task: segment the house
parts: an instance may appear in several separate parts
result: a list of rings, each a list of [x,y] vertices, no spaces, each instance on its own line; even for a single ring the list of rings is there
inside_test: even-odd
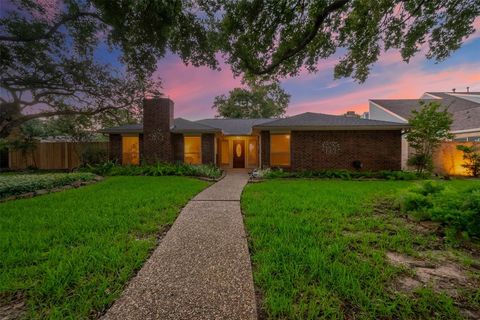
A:
[[[369,100],[369,119],[407,123],[413,110],[420,110],[420,101],[439,101],[452,114],[453,120],[451,131],[455,136],[454,140],[461,141],[480,141],[480,92],[426,92],[418,99],[399,99],[383,100],[375,99]]]
[[[223,168],[251,168],[281,167],[293,170],[316,169],[354,169],[370,171],[381,170],[399,170],[401,166],[401,142],[402,130],[409,126],[404,123],[363,119],[357,117],[339,116],[316,113],[305,113],[285,118],[269,119],[207,119],[192,121],[181,118],[174,118],[174,102],[167,98],[154,98],[145,100],[144,105],[143,124],[125,125],[99,131],[109,135],[110,145],[110,158],[125,164],[138,164],[143,161],[153,163],[158,161],[169,162],[184,162],[194,164],[214,164]]]
[[[456,92],[426,92],[418,99],[373,99],[369,100],[369,107],[368,118],[372,120],[389,121],[401,123],[407,123],[413,111],[421,108],[421,101],[436,101],[447,108],[448,112],[452,113],[453,121],[451,128],[451,133],[454,134],[454,141],[465,142],[471,142],[480,141],[480,92]],[[404,137],[402,140],[402,168],[406,168],[406,162],[412,151],[408,144]]]

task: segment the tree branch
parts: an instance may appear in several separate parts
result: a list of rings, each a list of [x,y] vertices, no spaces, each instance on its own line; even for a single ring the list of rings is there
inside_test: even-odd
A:
[[[48,31],[43,34],[32,36],[27,36],[23,37],[19,36],[8,36],[0,35],[0,41],[19,42],[30,42],[47,39],[51,37],[61,26],[68,22],[76,20],[83,17],[91,17],[99,20],[103,22],[103,20],[97,13],[89,12],[81,12],[74,14],[66,15],[51,27]]]
[[[283,54],[272,59],[272,63],[260,69],[257,68],[250,65],[247,61],[243,61],[249,71],[256,75],[262,75],[270,73],[276,69],[281,63],[293,57],[304,49],[314,39],[318,32],[321,26],[327,17],[332,13],[343,8],[351,0],[336,0],[325,8],[315,19],[313,27],[305,32],[300,41],[293,47],[286,50]]]

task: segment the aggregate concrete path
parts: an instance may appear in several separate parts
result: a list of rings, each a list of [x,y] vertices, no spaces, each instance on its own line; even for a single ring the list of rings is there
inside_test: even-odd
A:
[[[243,189],[248,180],[247,172],[231,171],[221,180],[200,193],[187,204],[169,231],[140,271],[131,281],[122,295],[107,312],[103,319],[253,319],[257,319],[255,297],[250,260],[239,200]]]

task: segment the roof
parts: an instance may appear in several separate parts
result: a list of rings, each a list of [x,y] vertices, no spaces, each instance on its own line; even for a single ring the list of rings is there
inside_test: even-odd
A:
[[[221,131],[217,128],[202,124],[198,122],[191,121],[181,118],[176,118],[178,119],[174,119],[174,125],[171,131],[177,133],[189,133],[204,132],[202,133],[209,132],[217,132]]]
[[[480,96],[480,92],[457,92],[453,93],[441,92],[426,92],[433,98],[421,99],[372,99],[370,101],[395,114],[405,119],[411,118],[412,111],[421,109],[420,101],[434,99],[440,103],[452,114],[453,122],[451,129],[452,131],[473,129],[480,128],[480,102],[476,102],[476,96]]]
[[[366,119],[354,117],[343,116],[306,112],[298,115],[280,119],[257,125],[256,128],[263,129],[276,129],[281,128],[304,129],[382,129],[401,129],[409,126],[401,123],[375,120]]]
[[[304,113],[296,116],[278,119],[206,119],[195,121],[191,121],[181,118],[174,119],[174,125],[170,130],[175,133],[206,133],[221,132],[225,135],[251,135],[254,128],[261,129],[295,128],[300,129],[309,129],[313,130],[317,129],[367,129],[371,128],[378,129],[401,129],[409,126],[401,123],[364,119],[353,117],[330,115],[318,113]],[[100,130],[99,132],[111,134],[134,133],[143,133],[143,124],[129,124]]]
[[[272,121],[272,119],[218,119],[205,119],[197,121],[197,123],[214,127],[221,129],[224,135],[250,135],[252,132],[252,128],[257,125]]]

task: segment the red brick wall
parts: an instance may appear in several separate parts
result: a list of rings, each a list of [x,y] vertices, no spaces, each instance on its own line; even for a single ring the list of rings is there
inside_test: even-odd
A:
[[[353,162],[357,160],[361,161],[363,165],[362,171],[397,170],[401,170],[401,132],[393,130],[380,130],[378,131],[293,131],[291,134],[291,169],[295,171],[309,169],[343,169],[354,170]]]
[[[113,161],[117,161],[117,163],[121,164],[122,162],[122,136],[119,134],[110,134],[109,137],[109,159]]]
[[[262,168],[266,168],[270,167],[270,132],[268,131],[262,131],[261,134],[261,142],[260,140],[261,146],[261,166]]]
[[[144,100],[144,117],[143,121],[144,135],[143,139],[144,145],[143,151],[145,160],[148,163],[163,162],[173,162],[174,156],[173,158],[172,134],[170,133],[170,129],[173,124],[174,102],[167,98],[154,98]]]

